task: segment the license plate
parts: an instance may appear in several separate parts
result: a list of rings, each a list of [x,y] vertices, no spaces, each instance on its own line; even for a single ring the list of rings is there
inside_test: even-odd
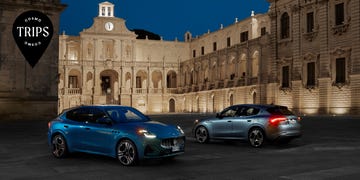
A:
[[[172,152],[180,151],[180,146],[173,146],[172,148]]]
[[[289,122],[291,124],[295,124],[296,122],[296,120],[292,119],[290,119]]]

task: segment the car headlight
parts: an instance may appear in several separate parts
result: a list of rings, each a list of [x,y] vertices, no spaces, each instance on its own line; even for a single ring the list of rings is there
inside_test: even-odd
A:
[[[138,132],[138,134],[142,135],[147,138],[152,139],[156,138],[156,135],[150,132],[145,129],[139,129]]]
[[[185,134],[181,127],[179,126],[177,126],[178,131],[182,134]]]

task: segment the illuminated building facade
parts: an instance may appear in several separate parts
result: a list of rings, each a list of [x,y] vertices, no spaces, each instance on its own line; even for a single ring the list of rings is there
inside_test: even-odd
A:
[[[240,21],[236,19],[233,24],[225,27],[221,26],[219,30],[194,37],[187,31],[184,36],[184,42],[144,39],[136,39],[137,35],[126,28],[124,20],[113,16],[114,5],[108,2],[99,3],[99,14],[90,28],[80,32],[80,36],[60,35],[59,68],[60,75],[59,90],[59,110],[81,104],[100,104],[111,103],[133,106],[146,113],[183,112],[216,112],[232,104],[245,103],[271,103],[285,105],[301,114],[313,114],[318,113],[333,114],[358,113],[360,105],[360,20],[360,2],[352,0],[269,0],[271,5],[267,14],[251,14],[250,17]]]

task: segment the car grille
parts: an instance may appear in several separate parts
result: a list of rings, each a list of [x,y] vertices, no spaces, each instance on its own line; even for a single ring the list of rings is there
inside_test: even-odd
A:
[[[185,141],[184,138],[185,137],[181,137],[179,138],[175,138],[163,139],[161,142],[161,146],[164,148],[171,148],[177,146],[183,146]]]

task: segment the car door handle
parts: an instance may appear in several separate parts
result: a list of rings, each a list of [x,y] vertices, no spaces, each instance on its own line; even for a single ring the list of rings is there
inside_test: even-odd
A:
[[[85,130],[89,130],[91,129],[87,127],[86,129],[85,127]]]
[[[226,121],[229,122],[233,122],[230,120]]]
[[[251,122],[251,120],[247,120],[247,122]]]
[[[64,128],[68,128],[69,126],[68,125],[64,125]]]

